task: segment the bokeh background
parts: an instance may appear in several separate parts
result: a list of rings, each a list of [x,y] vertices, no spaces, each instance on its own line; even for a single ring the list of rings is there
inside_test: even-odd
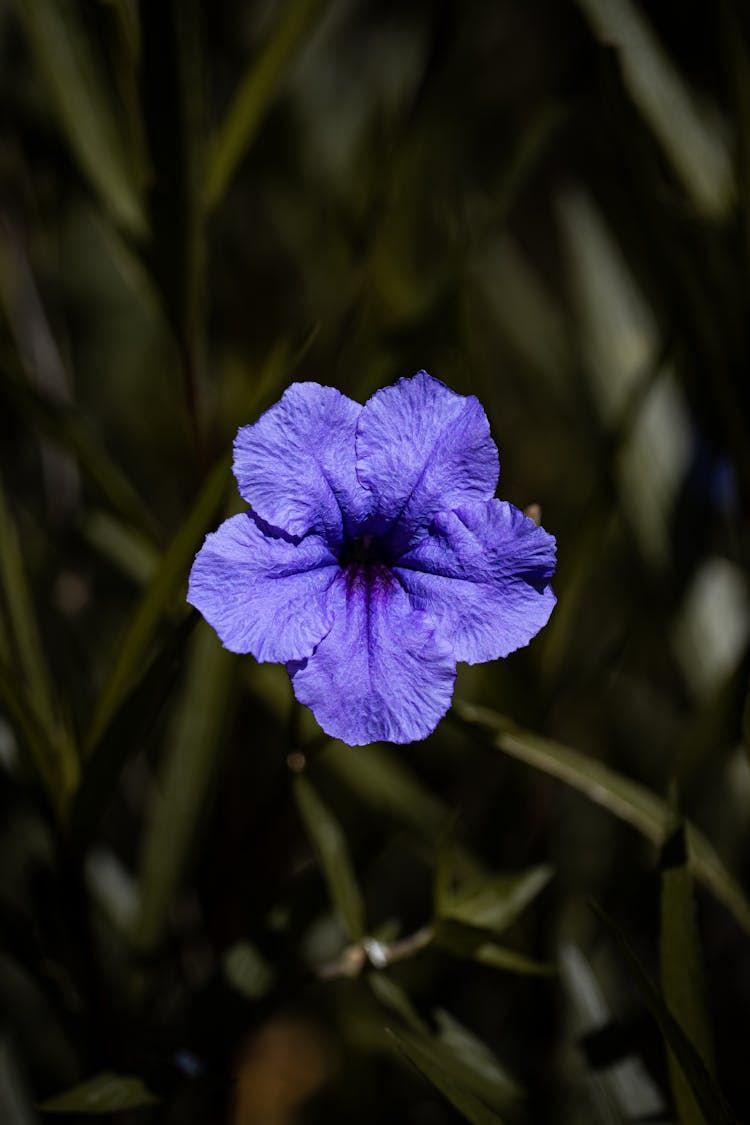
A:
[[[0,38],[0,1118],[11,1125],[109,1111],[124,1123],[571,1123],[744,1121],[750,1106],[750,779],[741,723],[749,674],[750,334],[750,57],[747,7],[729,0],[636,4],[634,0],[484,0],[399,4],[386,0],[1,0]],[[558,540],[557,611],[529,648],[495,664],[460,670],[454,709],[424,744],[351,750],[327,739],[293,699],[284,669],[229,655],[184,602],[189,566],[204,534],[239,505],[230,471],[230,440],[297,379],[317,379],[360,399],[420,367],[485,404],[501,454],[501,496],[540,513]]]

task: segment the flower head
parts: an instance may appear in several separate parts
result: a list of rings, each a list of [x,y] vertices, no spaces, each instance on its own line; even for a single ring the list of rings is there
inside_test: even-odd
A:
[[[510,504],[493,498],[499,473],[498,454],[479,400],[458,395],[422,371],[376,393],[362,407],[333,388],[297,382],[254,424],[240,428],[235,441],[234,471],[241,495],[253,508],[229,519],[206,538],[191,571],[188,599],[214,628],[226,648],[265,661],[286,663],[298,701],[310,707],[325,732],[354,746],[380,740],[403,743],[427,737],[450,706],[458,660],[476,664],[502,657],[525,645],[546,624],[556,600],[548,583],[554,570],[555,539]]]

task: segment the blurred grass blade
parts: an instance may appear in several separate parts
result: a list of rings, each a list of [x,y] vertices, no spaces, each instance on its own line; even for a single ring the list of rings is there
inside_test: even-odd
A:
[[[444,889],[443,894],[438,896],[437,909],[439,917],[496,933],[500,933],[510,927],[524,909],[548,885],[553,873],[552,867],[541,865],[515,875],[481,876],[471,879],[456,887],[452,887],[448,881],[442,878],[437,881]]]
[[[228,716],[233,676],[239,666],[236,656],[223,649],[213,631],[201,623],[192,639],[186,683],[169,731],[159,793],[151,810],[142,850],[140,869],[140,910],[134,938],[135,947],[144,953],[158,948],[165,935],[171,910],[202,822],[222,756],[222,732]]]
[[[631,976],[652,1016],[657,1023],[667,1046],[674,1056],[686,1082],[706,1120],[711,1125],[738,1125],[734,1117],[696,1049],[668,1008],[662,997],[650,981],[643,967],[616,923],[598,904],[593,903],[594,910],[615,941],[623,958],[631,971]]]
[[[42,1102],[38,1107],[41,1112],[67,1114],[97,1114],[118,1113],[123,1111],[156,1104],[160,1099],[150,1092],[140,1078],[108,1072],[104,1072],[81,1083],[61,1094]]]
[[[451,1069],[446,1069],[446,1062],[454,1061],[452,1053],[429,1039],[404,1032],[388,1029],[388,1034],[402,1053],[420,1072],[454,1107],[468,1121],[475,1125],[502,1125],[502,1119],[474,1094],[462,1087],[451,1074]]]
[[[326,5],[326,0],[290,0],[282,7],[279,22],[266,43],[259,57],[253,61],[241,83],[225,119],[217,134],[209,162],[205,191],[206,205],[212,208],[220,201],[233,174],[252,142],[265,114],[268,110],[285,75],[289,64],[311,30],[316,19]]]
[[[82,527],[82,533],[87,542],[103,557],[116,566],[118,570],[138,587],[146,586],[157,569],[160,556],[154,545],[140,533],[108,513],[96,509],[85,520]]]
[[[349,854],[347,843],[341,827],[306,777],[298,775],[294,780],[294,794],[300,814],[319,857],[332,902],[341,923],[352,942],[360,941],[365,935],[365,912],[363,900],[356,879]]]
[[[722,50],[728,81],[735,135],[734,154],[735,172],[740,196],[739,217],[744,236],[746,260],[745,264],[746,274],[750,271],[750,53],[741,21],[732,0],[720,0],[717,6]]]
[[[633,827],[660,847],[673,824],[673,813],[667,803],[642,785],[618,774],[602,763],[566,746],[520,728],[504,717],[486,708],[456,701],[453,710],[468,724],[489,729],[493,735],[493,745],[504,752],[568,784]],[[744,930],[750,933],[750,905],[741,887],[727,869],[711,844],[696,827],[688,824],[686,828],[688,847],[688,867],[732,913]]]
[[[367,983],[371,991],[382,1005],[394,1014],[398,1015],[406,1026],[416,1033],[428,1035],[428,1026],[418,1013],[406,991],[389,977],[381,972],[372,972],[367,975]]]
[[[222,965],[224,976],[233,989],[250,1002],[257,1002],[269,993],[276,980],[276,970],[262,955],[255,945],[246,941],[240,941],[230,947],[222,957]]]
[[[607,1066],[596,1059],[592,1046],[600,1036],[605,1036],[616,1025],[597,975],[579,947],[571,943],[563,945],[559,952],[560,981],[565,997],[570,1034],[578,1049],[582,1051],[588,1063],[583,1078],[595,1112],[594,1121],[623,1123],[667,1121],[669,1117],[663,1096],[640,1057],[627,1052],[628,1048],[618,1052],[618,1058],[607,1057]]]
[[[148,198],[152,236],[146,256],[179,346],[189,408],[197,428],[197,405],[196,370],[202,348],[204,307],[203,270],[205,255],[201,174],[205,166],[203,92],[206,83],[201,59],[206,40],[201,27],[202,7],[198,0],[162,0],[162,3],[141,5],[142,33],[142,82],[149,157],[153,172]]]
[[[102,75],[98,67],[77,6],[67,0],[20,0],[17,7],[37,65],[47,84],[50,101],[77,161],[116,222],[133,235],[144,235],[146,227],[141,201],[137,192],[131,159],[125,148]]]
[[[475,1083],[472,1087],[473,1091],[486,1100],[493,1108],[502,1109],[503,1105],[523,1097],[524,1091],[500,1064],[492,1051],[472,1032],[446,1011],[438,1008],[433,1014],[438,1030],[439,1041],[447,1049],[473,1074]]]
[[[750,684],[748,686],[743,712],[742,727],[742,733],[745,751],[749,765],[750,763]]]
[[[556,972],[554,965],[534,960],[514,950],[491,942],[480,944],[474,951],[472,956],[475,961],[490,967],[523,975],[542,976],[554,976]]]
[[[78,781],[79,762],[71,736],[62,720],[44,658],[44,652],[15,527],[6,500],[4,488],[0,481],[0,630],[3,636],[2,648],[5,659],[15,670],[15,677],[9,670],[3,675],[0,689],[9,711],[21,725],[37,770],[57,813],[63,817]],[[18,684],[19,670],[24,686],[22,691]]]
[[[95,746],[123,698],[147,654],[163,616],[170,611],[177,594],[184,585],[189,567],[207,529],[221,504],[229,484],[230,457],[224,455],[209,474],[191,510],[167,549],[129,624],[118,650],[114,665],[100,695],[86,740],[86,748],[89,753]]]
[[[95,751],[85,766],[81,783],[76,794],[71,814],[70,834],[74,851],[83,852],[94,835],[116,786],[128,755],[145,751],[155,733],[160,715],[174,685],[190,635],[198,620],[198,613],[192,612],[173,630],[132,691],[127,697],[104,732]]]
[[[625,82],[634,101],[657,137],[697,208],[707,215],[716,218],[725,217],[731,202],[733,189],[732,171],[718,107],[699,102],[680,74],[641,11],[641,6],[630,0],[578,0],[579,5],[601,40],[617,48]]]
[[[703,966],[696,922],[692,880],[687,867],[687,854],[684,827],[680,824],[664,844],[661,859],[661,901],[660,968],[662,992],[668,1007],[700,1055],[709,1073],[714,1074],[712,1038],[705,1001]],[[681,1125],[703,1125],[705,1119],[685,1078],[677,1058],[669,1051],[670,1079]]]
[[[76,407],[71,403],[56,401],[38,391],[16,375],[6,371],[3,388],[31,421],[53,442],[73,455],[92,490],[116,513],[127,523],[131,524],[151,541],[155,538],[153,520],[147,507],[133,487],[129,479],[112,458]]]
[[[77,760],[61,762],[56,744],[50,741],[48,733],[39,723],[32,702],[18,683],[17,675],[5,659],[0,658],[0,701],[23,746],[28,753],[33,770],[37,775],[59,819],[65,821],[70,799],[76,787],[78,766]]]
[[[442,832],[450,814],[446,806],[436,797],[427,791],[417,777],[385,747],[371,746],[366,754],[352,754],[351,749],[340,742],[332,742],[322,752],[316,766],[332,773],[364,802],[380,811],[388,813],[398,821],[407,825],[421,836],[434,840]]]

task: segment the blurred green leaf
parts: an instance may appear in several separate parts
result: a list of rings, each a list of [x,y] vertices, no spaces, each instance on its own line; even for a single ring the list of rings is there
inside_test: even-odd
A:
[[[534,960],[516,951],[490,942],[479,944],[473,952],[472,956],[475,961],[490,967],[524,975],[547,976],[555,975],[555,967],[551,964]]]
[[[549,866],[541,865],[517,874],[496,876],[477,876],[456,886],[452,886],[443,880],[439,880],[439,885],[444,885],[442,895],[438,895],[437,909],[439,917],[463,923],[469,926],[501,933],[509,927],[526,907],[550,881],[553,871]]]
[[[453,708],[463,720],[472,725],[489,729],[494,734],[493,745],[504,752],[565,782],[634,827],[646,837],[658,845],[662,843],[673,822],[673,814],[667,802],[636,782],[621,776],[602,763],[564,745],[522,729],[504,717],[483,707],[456,701]],[[688,845],[688,867],[732,913],[743,929],[750,933],[750,905],[741,887],[727,870],[713,847],[698,829],[689,823],[686,828]]]
[[[437,1041],[388,1028],[388,1034],[394,1041],[398,1048],[425,1078],[473,1125],[502,1125],[502,1119],[472,1092],[463,1086],[461,1080],[466,1077],[453,1052]],[[455,1074],[458,1069],[458,1081]]]
[[[140,1078],[106,1071],[46,1101],[37,1106],[41,1111],[49,1113],[80,1114],[100,1114],[117,1113],[127,1110],[157,1104],[160,1099],[150,1092]]]
[[[425,1022],[419,1015],[406,991],[385,974],[381,972],[372,972],[367,975],[367,983],[371,991],[383,1006],[400,1017],[405,1025],[413,1031],[419,1034],[428,1034],[428,1029]]]
[[[102,556],[113,562],[120,571],[140,588],[147,585],[157,568],[159,561],[159,554],[150,541],[134,529],[116,518],[103,511],[94,511],[85,521],[82,529],[84,537]]]
[[[598,976],[579,946],[565,943],[559,951],[560,982],[564,992],[571,1034],[589,1062],[583,1076],[586,1089],[595,1111],[594,1120],[625,1125],[629,1123],[667,1120],[669,1116],[664,1098],[641,1058],[625,1043],[615,1058],[608,1058],[609,1065],[597,1065],[590,1049],[599,1035],[607,1036],[609,1029],[617,1027]],[[609,977],[608,966],[602,966],[602,975]]]
[[[171,909],[191,854],[197,843],[199,833],[225,747],[220,735],[229,717],[232,680],[239,663],[236,655],[224,650],[212,630],[201,622],[191,641],[187,679],[167,737],[159,789],[151,810],[142,847],[139,878],[140,910],[133,943],[140,951],[151,951],[159,946],[166,930]]]
[[[222,960],[224,973],[227,979],[234,989],[250,1001],[257,1001],[267,994],[273,985],[275,978],[275,970],[254,945],[248,942],[238,942],[225,953]]]
[[[294,794],[302,818],[319,857],[331,900],[347,935],[354,941],[359,941],[365,936],[365,907],[352,865],[346,840],[340,825],[315,790],[308,778],[301,775],[294,778]]]
[[[734,1117],[695,1047],[670,1011],[662,997],[650,981],[643,967],[616,923],[598,904],[594,903],[595,912],[615,941],[652,1016],[657,1023],[667,1046],[675,1058],[684,1078],[698,1105],[711,1125],[738,1125]]]
[[[366,754],[355,753],[341,742],[331,742],[322,752],[316,766],[331,772],[364,802],[388,813],[401,822],[411,827],[420,835],[432,840],[438,837],[450,815],[446,806],[436,797],[427,791],[420,781],[392,752],[381,746],[369,746]]]
[[[16,669],[16,676],[12,676],[10,666],[0,678],[0,689],[10,712],[21,724],[37,769],[54,808],[61,817],[65,816],[69,800],[78,782],[79,762],[72,738],[61,717],[44,657],[44,652],[15,525],[6,501],[4,486],[0,483],[0,624],[6,661]],[[19,671],[24,687],[20,687],[17,678]]]
[[[148,198],[152,237],[146,256],[179,346],[191,415],[197,413],[196,381],[202,342],[204,308],[203,277],[205,250],[201,178],[205,165],[203,96],[206,80],[202,65],[202,52],[205,44],[199,0],[164,0],[160,3],[143,5],[141,34],[142,80],[149,157],[153,172]]]
[[[696,922],[692,880],[687,865],[687,853],[684,826],[680,824],[663,845],[661,860],[661,916],[660,949],[661,985],[666,1004],[701,1057],[709,1073],[714,1073],[712,1040],[704,992],[704,978],[700,942]],[[672,1089],[682,1125],[701,1125],[705,1121],[675,1055],[669,1051],[669,1064]]]
[[[118,650],[113,667],[101,692],[86,739],[86,748],[90,752],[97,743],[130,685],[148,651],[164,615],[171,611],[173,602],[186,579],[189,567],[205,533],[221,504],[229,485],[230,457],[224,455],[213,468],[181,526],[163,556],[131,619]]]
[[[186,645],[199,617],[195,611],[185,617],[169,634],[161,647],[111,720],[84,768],[82,779],[74,800],[70,820],[70,837],[74,850],[82,852],[93,837],[118,782],[128,755],[144,752],[158,730],[158,719],[171,694],[180,666],[184,663]]]
[[[290,63],[326,6],[326,0],[290,0],[282,9],[278,24],[269,37],[258,58],[252,62],[235,95],[229,110],[216,136],[209,161],[205,187],[206,204],[211,208],[220,201],[231,178],[242,158],[249,148],[265,115],[270,107]]]
[[[127,152],[113,110],[113,106],[77,6],[68,0],[21,0],[17,7],[37,65],[47,84],[51,103],[77,161],[117,223],[134,235],[141,236],[146,232],[145,218],[137,189],[131,154]]]
[[[439,1041],[474,1075],[473,1091],[483,1098],[494,1108],[502,1109],[505,1104],[523,1097],[524,1092],[499,1062],[488,1046],[447,1011],[439,1009],[433,1013],[437,1025]]]
[[[553,975],[555,971],[554,966],[534,960],[522,954],[487,939],[487,930],[449,919],[442,919],[435,922],[433,937],[434,945],[458,958],[477,961],[490,967],[526,975]]]
[[[750,684],[748,686],[743,712],[742,727],[742,732],[744,745],[749,765],[750,763]]]
[[[151,542],[155,539],[153,519],[144,502],[134,489],[128,477],[112,458],[76,406],[71,403],[54,400],[34,388],[25,380],[11,372],[6,372],[3,387],[27,417],[52,441],[71,453],[92,489],[112,510]]]
[[[7,716],[19,735],[22,746],[28,751],[31,764],[58,815],[64,819],[68,805],[68,799],[74,788],[72,777],[66,785],[60,785],[58,756],[55,745],[50,742],[48,734],[38,721],[33,703],[18,681],[15,669],[5,658],[0,658],[0,697]]]

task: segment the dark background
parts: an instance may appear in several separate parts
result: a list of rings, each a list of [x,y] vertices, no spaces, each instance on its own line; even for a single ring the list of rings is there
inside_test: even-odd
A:
[[[114,1109],[123,1122],[285,1123],[722,1121],[717,1082],[738,1120],[749,1119],[750,909],[740,888],[750,872],[748,759],[741,740],[750,630],[747,577],[750,488],[750,56],[746,7],[726,2],[475,0],[467,3],[1,0],[0,42],[0,1118],[15,1125],[40,1120],[39,1104],[73,1088],[58,1110]],[[228,464],[232,437],[298,379],[316,379],[360,399],[420,367],[485,404],[501,456],[500,495],[522,507],[535,503],[558,542],[557,610],[529,648],[491,665],[460,669],[454,709],[424,744],[351,750],[329,742],[293,700],[285,670],[227,654],[184,603],[188,570],[204,534],[239,505]],[[679,1050],[665,1004],[695,1048],[670,1070],[664,1041]],[[649,1015],[642,974],[659,989]]]

